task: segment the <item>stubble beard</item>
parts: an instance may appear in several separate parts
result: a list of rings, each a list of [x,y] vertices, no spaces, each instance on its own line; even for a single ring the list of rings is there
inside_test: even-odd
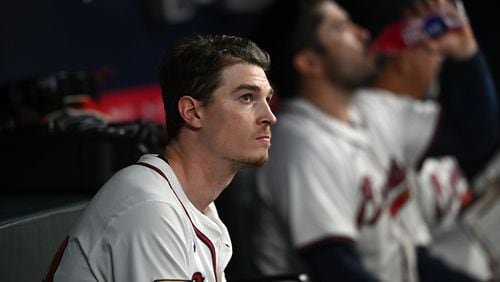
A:
[[[266,153],[266,155],[259,158],[253,159],[248,160],[245,164],[249,166],[260,167],[267,163],[268,159],[268,155]]]
[[[232,160],[234,165],[235,169],[238,169],[242,167],[260,167],[267,163],[268,159],[269,159],[268,152],[265,153],[265,154],[258,157],[243,159],[235,160],[237,159]]]
[[[332,57],[327,58],[328,61],[326,71],[327,76],[329,80],[332,84],[337,86],[343,89],[348,91],[353,92],[361,87],[369,85],[374,79],[376,74],[376,70],[374,65],[369,63],[368,60],[363,64],[359,66],[355,69],[351,69],[345,65],[341,61],[337,59]]]
[[[331,83],[348,91],[353,92],[361,87],[369,85],[373,80],[375,76],[375,71],[369,71],[363,70],[364,72],[353,75],[339,75],[339,73],[333,72],[329,72],[329,79]]]

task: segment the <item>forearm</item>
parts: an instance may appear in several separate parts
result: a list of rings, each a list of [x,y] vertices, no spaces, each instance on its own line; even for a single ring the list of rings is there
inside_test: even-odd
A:
[[[417,262],[420,281],[425,282],[453,281],[456,282],[479,282],[479,281],[458,270],[452,268],[447,265],[439,259],[429,254],[427,250],[423,248],[419,248],[417,254]]]
[[[342,242],[331,242],[326,244],[304,252],[300,252],[302,257],[305,261],[313,282],[340,281],[367,282],[380,281],[362,265],[361,259],[355,248],[354,243]]]
[[[498,98],[490,71],[481,53],[477,53],[474,57],[464,61],[457,62],[449,61],[444,64],[441,79],[441,91],[440,100],[443,110],[440,127],[435,139],[428,153],[429,156],[446,155],[455,155],[465,170],[465,174],[469,177],[475,174],[479,165],[473,162],[479,162],[495,148],[498,143],[499,134],[498,111]]]

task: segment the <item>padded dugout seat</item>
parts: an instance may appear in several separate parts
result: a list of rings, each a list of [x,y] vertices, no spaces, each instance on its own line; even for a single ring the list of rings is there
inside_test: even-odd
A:
[[[76,220],[89,201],[90,196],[62,195],[40,195],[24,196],[2,195],[0,201],[0,281],[8,282],[13,281],[41,281],[48,269],[55,253]]]

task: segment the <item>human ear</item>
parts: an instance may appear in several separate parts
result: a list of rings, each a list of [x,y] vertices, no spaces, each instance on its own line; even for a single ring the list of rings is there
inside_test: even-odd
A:
[[[317,54],[309,50],[305,50],[298,53],[293,59],[293,63],[298,72],[303,74],[305,76],[317,76],[322,74],[322,65],[321,58],[319,58]]]
[[[202,123],[201,120],[200,110],[201,106],[201,102],[189,96],[184,96],[179,99],[178,108],[181,118],[190,126],[194,128],[200,128]]]

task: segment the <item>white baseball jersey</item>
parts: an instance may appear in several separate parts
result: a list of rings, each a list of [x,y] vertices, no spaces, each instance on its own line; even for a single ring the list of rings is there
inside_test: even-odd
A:
[[[92,200],[71,232],[60,263],[55,272],[54,281],[165,281],[170,280],[181,281],[225,281],[224,270],[232,254],[231,242],[225,225],[220,221],[214,203],[210,205],[205,213],[199,212],[188,199],[173,171],[166,162],[155,155],[143,155],[137,164],[128,167],[115,174],[101,189]]]
[[[364,89],[358,93],[354,102],[360,111],[368,121],[368,126],[376,146],[386,146],[389,156],[406,167],[407,183],[411,187],[412,195],[409,202],[397,218],[401,226],[417,245],[427,246],[433,254],[443,259],[451,265],[479,279],[486,279],[489,275],[488,262],[484,253],[477,242],[465,235],[463,230],[457,224],[457,216],[462,206],[468,199],[469,194],[467,181],[461,173],[459,165],[454,157],[428,158],[424,160],[421,170],[416,172],[416,163],[421,157],[424,149],[428,147],[437,125],[438,105],[431,101],[424,102],[385,91],[372,89]]]
[[[414,246],[394,220],[409,197],[409,192],[404,182],[404,169],[390,158],[386,146],[377,146],[374,142],[373,136],[366,126],[368,121],[363,119],[356,107],[351,110],[352,124],[347,125],[324,113],[305,100],[299,98],[285,103],[279,117],[279,121],[273,128],[273,143],[268,164],[257,172],[258,191],[268,206],[274,206],[283,220],[288,224],[293,245],[300,250],[328,240],[351,240],[356,242],[366,267],[384,281],[416,281]],[[408,137],[403,134],[391,141],[393,145],[403,147],[401,138]],[[406,111],[399,111],[400,116],[391,117],[402,120],[410,117]],[[405,128],[398,128],[402,134]]]
[[[405,96],[399,95],[380,89],[361,89],[354,97],[353,104],[367,121],[367,126],[371,136],[374,145],[377,149],[377,154],[386,162],[390,162],[386,159],[394,159],[407,167],[415,167],[425,151],[428,147],[436,129],[439,116],[439,106],[436,102],[416,100]]]
[[[419,173],[415,178],[415,184],[418,189],[416,195],[419,203],[422,208],[422,213],[428,225],[432,227],[433,233],[438,234],[445,231],[451,227],[456,221],[460,211],[465,205],[469,203],[472,198],[467,179],[463,175],[457,161],[454,157],[448,156],[439,158],[431,158],[424,161],[422,168]]]
[[[432,101],[421,101],[406,96],[398,95],[379,89],[363,89],[357,92],[353,103],[368,122],[367,126],[376,151],[387,167],[390,162],[394,162],[400,165],[405,172],[405,185],[411,188],[415,185],[411,180],[416,171],[417,163],[420,159],[432,140],[437,126],[439,114],[439,105]],[[417,191],[414,187],[411,191],[412,196],[405,207],[397,218],[399,224],[413,241],[415,245],[424,246],[428,245],[431,240],[430,232],[422,216],[420,207],[415,195]]]
[[[488,280],[491,276],[491,272],[489,268],[489,258],[477,239],[470,236],[467,225],[460,226],[460,211],[470,202],[472,198],[467,179],[462,174],[458,162],[454,157],[447,156],[438,158],[430,158],[426,160],[418,174],[413,177],[416,189],[416,196],[426,223],[430,226],[433,237],[433,241],[429,248],[434,255],[441,258],[450,265],[455,267],[482,281]]]

